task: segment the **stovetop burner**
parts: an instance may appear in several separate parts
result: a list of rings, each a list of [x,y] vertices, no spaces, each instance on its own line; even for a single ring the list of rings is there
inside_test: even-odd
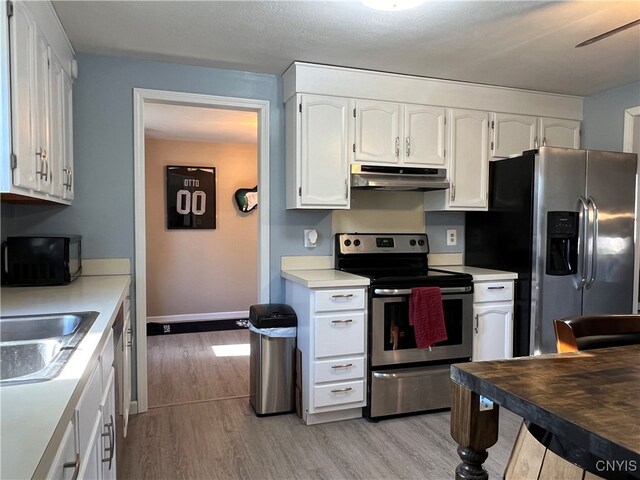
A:
[[[427,256],[429,249],[427,234],[354,234],[336,234],[336,269],[362,276],[369,277],[372,286],[406,287],[429,286],[465,286],[472,285],[472,279],[471,275],[429,268]]]

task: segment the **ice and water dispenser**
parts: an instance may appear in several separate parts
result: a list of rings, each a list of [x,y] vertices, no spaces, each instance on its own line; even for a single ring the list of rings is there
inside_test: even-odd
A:
[[[579,226],[579,214],[575,212],[563,211],[549,211],[547,215],[546,266],[546,274],[559,276],[564,275],[571,275],[577,273]]]

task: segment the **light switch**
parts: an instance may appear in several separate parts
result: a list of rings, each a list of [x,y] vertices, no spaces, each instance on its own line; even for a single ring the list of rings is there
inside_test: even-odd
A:
[[[304,246],[308,248],[314,248],[317,246],[318,234],[316,230],[314,229],[310,229],[308,230],[304,230]]]

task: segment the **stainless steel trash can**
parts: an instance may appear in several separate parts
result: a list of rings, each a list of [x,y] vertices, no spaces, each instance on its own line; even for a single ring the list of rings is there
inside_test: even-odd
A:
[[[281,304],[262,304],[251,306],[249,322],[250,334],[250,403],[258,416],[280,413],[286,413],[294,411],[294,359],[296,344],[295,328],[297,324],[297,318],[294,311],[289,305]],[[278,336],[286,334],[290,336]]]

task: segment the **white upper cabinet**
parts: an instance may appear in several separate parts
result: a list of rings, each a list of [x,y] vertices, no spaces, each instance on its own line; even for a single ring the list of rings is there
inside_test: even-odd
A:
[[[349,100],[343,98],[313,95],[299,95],[287,103],[286,111],[287,135],[286,151],[287,161],[287,208],[335,209],[349,208],[350,193],[348,152],[349,142],[348,124]]]
[[[571,148],[580,148],[580,121],[549,118],[539,118],[539,146],[545,146]]]
[[[73,67],[73,51],[50,2],[33,2],[15,1],[8,5],[9,49],[10,55],[9,74],[11,113],[11,154],[0,163],[2,170],[1,190],[11,200],[26,198],[64,203],[68,203],[72,197],[66,189],[70,173],[72,153],[71,132],[71,75]]]
[[[441,168],[445,167],[445,109],[440,107],[361,100],[355,100],[355,128],[354,163],[395,166],[400,165]]]
[[[549,118],[541,118],[530,116],[499,113],[493,113],[492,118],[492,132],[491,149],[493,158],[504,158],[514,155],[519,155],[524,151],[544,146],[549,146],[569,148],[580,148],[580,121]]]
[[[362,100],[355,100],[355,152],[354,161],[359,163],[390,164],[396,164],[400,162],[401,143],[400,120],[400,105],[393,103]]]
[[[505,158],[515,154],[520,154],[524,151],[536,148],[537,128],[538,121],[537,117],[511,114],[495,113],[491,115],[492,137],[491,143],[492,157],[497,158]]]
[[[429,192],[425,192],[425,210],[486,210],[488,206],[487,196],[488,182],[489,128],[489,113],[480,111],[457,109],[450,109],[448,113],[449,117],[449,180],[451,185],[449,189]]]
[[[442,168],[446,167],[445,150],[445,144],[446,108],[417,105],[404,105],[404,164],[419,167],[437,167]]]

